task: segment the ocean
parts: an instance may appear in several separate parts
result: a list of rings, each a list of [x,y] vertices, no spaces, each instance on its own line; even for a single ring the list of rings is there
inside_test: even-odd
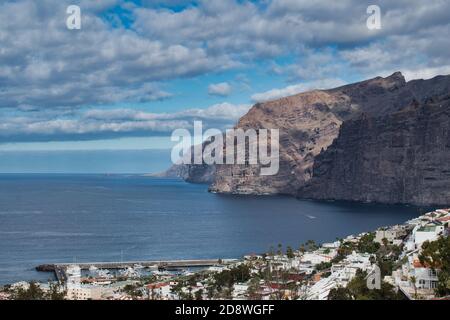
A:
[[[333,241],[337,238],[375,229],[381,226],[401,223],[422,213],[426,209],[404,206],[395,206],[333,202],[301,201],[287,196],[233,196],[208,193],[207,186],[190,184],[174,179],[161,179],[129,174],[0,174],[0,285],[22,280],[47,280],[51,274],[35,272],[34,267],[40,264],[60,262],[87,262],[158,259],[207,258],[236,258],[245,254],[267,252],[272,246],[276,249],[279,243],[297,248],[304,242],[310,239],[320,242]]]

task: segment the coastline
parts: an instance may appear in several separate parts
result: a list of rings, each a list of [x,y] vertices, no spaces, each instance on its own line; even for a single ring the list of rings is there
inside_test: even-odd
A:
[[[73,299],[83,298],[73,291],[83,289],[91,295],[94,289],[100,292],[111,292],[105,288],[120,283],[127,285],[140,283],[135,269],[154,268],[151,283],[144,286],[165,286],[169,288],[155,299],[167,300],[178,299],[182,296],[183,289],[175,295],[172,291],[175,283],[183,282],[190,277],[201,279],[213,278],[222,273],[244,268],[250,273],[248,279],[242,283],[238,282],[234,284],[230,299],[249,299],[248,292],[253,273],[257,274],[267,267],[274,272],[287,272],[296,279],[301,279],[294,295],[292,289],[282,289],[281,284],[268,286],[265,280],[260,285],[265,287],[260,298],[278,299],[282,290],[282,296],[289,299],[324,300],[331,292],[330,286],[337,288],[344,287],[361,272],[371,272],[375,265],[370,261],[375,254],[358,250],[361,242],[371,238],[370,242],[364,244],[367,251],[376,243],[381,246],[403,247],[395,263],[402,261],[419,250],[424,242],[449,236],[450,209],[437,209],[396,225],[381,227],[375,230],[345,237],[334,242],[317,245],[312,240],[306,243],[298,251],[287,246],[285,254],[279,246],[277,251],[255,254],[248,254],[238,259],[226,260],[219,259],[206,263],[197,271],[190,270],[188,262],[172,269],[167,263],[154,261],[154,266],[144,265],[138,261],[119,264],[114,268],[128,272],[131,276],[127,279],[122,273],[106,278],[97,278],[93,281],[80,275],[82,270],[103,270],[106,266],[98,263],[68,264],[59,267],[63,272],[60,280],[70,292],[69,296]],[[417,290],[414,298],[412,292],[413,288],[406,278],[394,270],[391,275],[385,275],[383,280],[409,299],[418,298]],[[429,232],[425,237],[420,233],[420,243],[418,239],[420,230],[432,224],[443,226],[438,233]],[[421,288],[420,293],[422,300],[435,297],[431,288]],[[339,251],[350,244],[356,245],[355,249],[343,255]],[[56,271],[50,264],[47,268],[41,268],[42,271]],[[6,287],[27,286],[20,282]],[[73,276],[80,281],[73,287]],[[408,262],[413,266],[418,263],[414,259]],[[114,298],[124,298],[122,293]],[[96,295],[96,299],[103,299],[101,295]],[[51,284],[41,284],[44,288]],[[128,297],[134,299],[139,299],[139,297]],[[342,274],[347,275],[341,280]],[[354,275],[349,277],[349,272]]]

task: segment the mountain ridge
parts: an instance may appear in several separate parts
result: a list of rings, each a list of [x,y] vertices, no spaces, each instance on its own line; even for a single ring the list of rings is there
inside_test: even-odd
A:
[[[234,128],[250,129],[275,128],[280,129],[280,171],[272,177],[259,175],[260,165],[217,165],[213,166],[197,165],[188,165],[183,178],[191,182],[210,183],[209,190],[213,192],[237,194],[287,194],[295,196],[306,196],[310,198],[323,198],[309,189],[307,194],[305,190],[313,178],[316,158],[327,150],[339,136],[343,124],[362,118],[370,118],[389,117],[415,104],[424,106],[441,101],[450,93],[450,76],[440,76],[427,80],[414,80],[407,82],[399,71],[387,77],[377,77],[359,82],[325,90],[314,90],[275,100],[255,104],[238,122]],[[315,179],[316,187],[319,182]],[[369,197],[371,201],[378,201]]]

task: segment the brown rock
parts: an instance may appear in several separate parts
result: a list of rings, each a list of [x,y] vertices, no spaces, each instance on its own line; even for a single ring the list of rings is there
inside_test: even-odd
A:
[[[450,204],[446,189],[450,189],[448,161],[448,120],[446,108],[450,89],[450,76],[441,76],[428,80],[418,80],[406,82],[400,72],[385,78],[380,77],[333,89],[312,91],[273,101],[256,104],[235,126],[244,129],[280,129],[280,169],[277,175],[261,177],[259,165],[191,165],[179,169],[185,179],[192,182],[211,182],[210,190],[214,192],[256,194],[289,194],[318,199],[334,199],[425,204],[436,202],[444,204]],[[417,185],[417,189],[411,188],[410,184]],[[427,136],[421,138],[421,132]]]
[[[329,90],[307,92],[269,102],[256,104],[245,116],[241,118],[236,127],[244,129],[274,128],[280,130],[280,169],[277,175],[271,176],[265,176],[259,175],[259,166],[231,165],[217,165],[215,180],[209,189],[214,192],[231,193],[262,194],[270,193],[296,194],[298,189],[306,184],[312,178],[312,168],[315,157],[329,146],[338,134],[342,121],[358,116],[363,112],[370,113],[384,113],[399,109],[398,98],[393,97],[405,87],[405,81],[401,73],[395,73],[391,76],[386,78],[381,77]],[[405,95],[405,100],[411,97]]]

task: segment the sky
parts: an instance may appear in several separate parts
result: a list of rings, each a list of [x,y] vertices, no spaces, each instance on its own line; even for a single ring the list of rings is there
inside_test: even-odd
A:
[[[450,0],[387,0],[381,1],[343,0],[337,1],[311,0],[201,0],[195,1],[173,0],[162,1],[88,0],[19,0],[15,1],[1,0],[0,5],[0,151],[163,149],[172,146],[169,137],[174,129],[192,127],[194,120],[202,120],[207,127],[230,128],[253,104],[313,89],[324,89],[399,71],[409,80],[450,73],[450,17]],[[66,27],[68,5],[78,5],[81,10],[81,30],[71,30]],[[381,10],[381,30],[367,29],[367,6],[377,4]]]

